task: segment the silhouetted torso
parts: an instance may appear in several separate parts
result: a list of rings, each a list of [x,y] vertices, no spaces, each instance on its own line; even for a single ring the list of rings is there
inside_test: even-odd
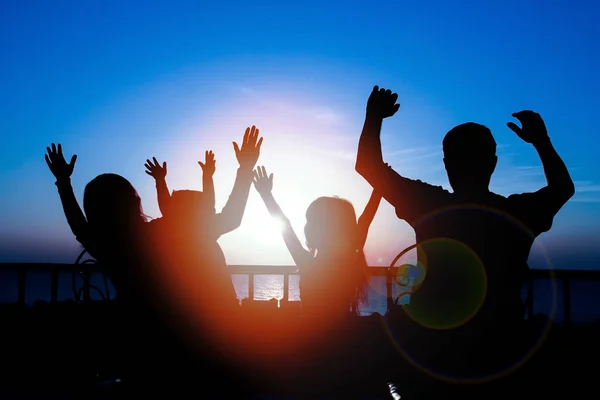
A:
[[[419,260],[424,264],[428,271],[422,286],[411,297],[411,307],[437,308],[439,314],[448,310],[448,305],[463,302],[476,302],[477,291],[484,290],[485,298],[473,322],[498,323],[514,321],[523,317],[523,306],[521,298],[522,283],[528,268],[527,261],[534,238],[551,227],[553,216],[543,205],[538,203],[534,194],[511,195],[507,198],[490,192],[476,196],[461,196],[421,182],[405,179],[406,186],[410,186],[411,197],[405,200],[410,203],[397,210],[398,216],[406,220],[415,230],[417,243],[425,243],[419,250]],[[466,303],[465,308],[474,306]]]
[[[352,294],[349,290],[350,286],[348,282],[351,276],[351,265],[338,265],[345,264],[340,258],[329,259],[317,256],[314,261],[313,265],[301,269],[299,285],[301,299],[302,303],[303,315],[316,317],[321,316],[327,318],[341,317],[346,316],[350,313]]]
[[[224,254],[214,235],[197,231],[193,233],[188,232],[162,218],[152,220],[154,234],[160,236],[157,240],[160,250],[163,255],[163,261],[170,270],[177,269],[188,272],[190,279],[195,279],[201,287],[200,295],[208,301],[213,302],[219,299],[236,299],[235,290],[229,272]]]

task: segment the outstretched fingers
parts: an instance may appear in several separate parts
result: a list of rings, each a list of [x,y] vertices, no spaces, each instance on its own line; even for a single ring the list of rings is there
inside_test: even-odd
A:
[[[251,131],[249,127],[247,128],[246,128],[244,136],[242,143],[242,147],[244,147],[245,144],[248,143],[249,137],[251,135]]]

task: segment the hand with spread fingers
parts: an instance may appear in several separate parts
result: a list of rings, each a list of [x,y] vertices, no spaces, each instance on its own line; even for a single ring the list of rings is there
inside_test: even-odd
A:
[[[214,153],[211,151],[206,151],[205,154],[205,162],[198,161],[198,164],[201,166],[203,173],[209,176],[213,176],[216,170],[216,161],[214,157]]]
[[[167,163],[165,162],[162,163],[162,167],[155,157],[151,160],[147,159],[144,165],[146,168],[146,174],[150,175],[157,181],[161,180],[165,180],[167,173]]]
[[[262,136],[259,140],[259,130],[254,125],[250,128],[246,128],[241,148],[239,146],[235,141],[233,145],[235,153],[240,166],[239,168],[252,170],[258,160],[263,139]]]
[[[73,172],[77,158],[77,155],[73,155],[69,163],[67,163],[64,157],[61,144],[56,145],[52,142],[51,147],[46,147],[47,153],[45,155],[45,159],[48,166],[50,170],[57,180],[62,180],[69,179]]]
[[[268,176],[265,166],[259,166],[254,172],[254,177],[253,182],[255,187],[257,191],[261,196],[265,194],[271,193],[273,186],[273,172]]]

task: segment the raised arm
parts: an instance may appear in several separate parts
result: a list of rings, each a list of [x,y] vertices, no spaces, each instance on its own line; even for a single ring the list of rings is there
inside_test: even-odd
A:
[[[170,198],[168,187],[166,182],[167,168],[167,163],[163,162],[162,167],[154,156],[151,162],[148,158],[146,161],[145,166],[147,170],[145,171],[148,175],[152,176],[155,180],[156,187],[157,193],[157,199],[160,212],[163,216],[168,213],[167,209]]]
[[[381,142],[380,136],[383,119],[394,115],[401,105],[396,104],[398,95],[375,85],[367,103],[367,107],[366,116],[359,142],[356,164],[356,171],[362,176],[377,190],[377,186],[379,182],[378,177],[385,168],[382,155]]]
[[[234,230],[240,226],[246,206],[253,177],[253,169],[260,155],[260,149],[263,139],[259,137],[259,130],[254,126],[246,129],[241,149],[235,141],[233,144],[234,149],[239,165],[234,186],[227,202],[221,213],[216,216],[217,235],[221,235]]]
[[[56,145],[52,142],[51,147],[47,147],[47,154],[45,154],[45,160],[50,170],[56,179],[56,184],[67,221],[73,233],[80,241],[84,238],[88,237],[88,224],[74,194],[70,179],[77,159],[77,155],[73,155],[69,163],[65,162],[61,144]]]
[[[522,140],[533,145],[537,152],[542,163],[547,183],[546,186],[534,194],[533,200],[537,203],[535,206],[544,210],[553,217],[562,207],[575,193],[575,187],[567,168],[563,161],[556,151],[548,135],[544,121],[539,114],[528,110],[511,114],[521,122],[522,127],[518,127],[515,123],[510,122],[506,125],[517,134]]]
[[[300,268],[310,265],[312,258],[310,254],[302,245],[293,229],[289,220],[284,214],[280,207],[272,195],[273,179],[273,174],[268,175],[264,166],[258,167],[254,174],[254,185],[257,191],[260,195],[268,210],[271,216],[280,220],[283,224],[283,228],[282,235],[285,243],[296,265]]]
[[[198,163],[201,167],[203,172],[202,181],[203,192],[208,200],[213,211],[215,210],[215,193],[213,177],[216,170],[216,161],[214,158],[214,153],[211,151],[205,151],[205,162],[203,163],[199,161]]]
[[[419,181],[406,178],[397,173],[383,161],[380,136],[383,120],[388,117],[393,116],[398,110],[400,106],[396,103],[398,96],[390,91],[375,86],[368,100],[365,120],[359,141],[355,170],[384,198],[395,208],[398,217],[410,223],[416,220],[422,215],[437,207],[441,197],[449,194],[440,187],[436,187]]]
[[[371,195],[369,200],[362,214],[358,219],[359,244],[359,248],[362,249],[365,245],[368,234],[369,228],[373,220],[382,199],[382,197],[375,189]]]

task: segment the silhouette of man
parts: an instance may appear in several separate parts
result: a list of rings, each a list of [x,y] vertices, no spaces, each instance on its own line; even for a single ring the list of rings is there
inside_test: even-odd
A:
[[[414,227],[417,243],[425,243],[418,251],[419,263],[426,267],[426,276],[421,286],[412,296],[408,312],[426,327],[453,328],[466,323],[494,330],[500,327],[505,328],[521,321],[524,315],[524,305],[521,298],[522,285],[528,269],[527,261],[534,238],[551,228],[554,216],[573,195],[575,189],[567,168],[553,147],[542,118],[534,111],[520,111],[512,115],[521,122],[522,128],[511,122],[507,124],[522,140],[533,145],[541,159],[547,182],[545,187],[533,193],[514,194],[506,197],[490,192],[488,187],[497,162],[496,143],[490,129],[473,121],[453,127],[443,139],[444,163],[453,192],[402,176],[384,164],[382,157],[380,134],[383,120],[394,115],[398,111],[397,94],[375,86],[368,100],[365,121],[358,147],[356,171],[395,208],[396,215]]]

